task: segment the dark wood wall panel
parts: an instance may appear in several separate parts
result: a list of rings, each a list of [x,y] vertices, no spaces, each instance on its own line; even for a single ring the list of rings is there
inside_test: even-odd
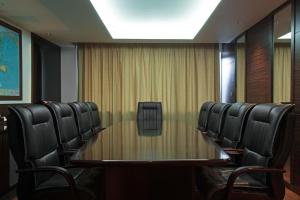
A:
[[[294,47],[295,54],[294,59],[294,71],[293,69],[294,80],[293,85],[294,83],[294,87],[293,94],[294,92],[293,98],[293,102],[296,102],[294,103],[299,104],[300,102],[300,54],[299,56],[300,50],[300,32],[296,32],[298,33],[295,33],[295,37],[294,42],[295,40]],[[300,113],[300,107],[298,106],[296,106],[296,112],[299,113]]]
[[[292,73],[292,100],[294,104],[295,102],[296,108],[296,119],[295,132],[294,130],[295,137],[293,149],[291,153],[291,181],[292,187],[296,192],[300,194],[300,2],[297,0],[292,0],[292,16],[294,16],[292,19],[293,23],[292,24],[292,32],[294,36],[292,40],[292,59],[293,64]]]
[[[61,48],[55,44],[48,41],[38,36],[39,35],[32,34],[32,85],[33,83],[32,92],[32,102],[34,103],[38,102],[42,100],[51,101],[61,101],[61,55],[60,57],[61,52]]]
[[[294,11],[294,27],[295,33],[299,32],[300,30],[300,13],[299,15],[300,7],[300,3],[298,2],[296,1],[298,0],[294,0],[295,4],[294,2],[293,8],[295,12],[296,11],[295,13]]]
[[[272,79],[273,53],[273,17],[267,17],[254,26],[246,32],[246,89],[246,101],[252,103],[257,103],[272,102],[272,84],[273,86]]]

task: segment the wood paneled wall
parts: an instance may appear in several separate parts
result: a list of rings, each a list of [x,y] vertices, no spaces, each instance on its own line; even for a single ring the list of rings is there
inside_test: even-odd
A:
[[[273,97],[272,86],[273,86],[272,79],[273,57],[273,17],[269,16],[255,25],[246,32],[246,96],[246,102],[253,103],[259,103],[272,102]]]
[[[61,101],[61,48],[55,44],[44,39],[38,36],[39,35],[32,34],[32,102],[34,103],[38,102],[42,100],[51,101]]]
[[[292,0],[292,16],[294,16],[292,26],[292,32],[294,36],[292,39],[292,77],[292,100],[296,105],[296,119],[295,128],[294,135],[295,133],[294,147],[291,153],[291,183],[293,188],[296,192],[300,194],[300,2],[296,0]]]

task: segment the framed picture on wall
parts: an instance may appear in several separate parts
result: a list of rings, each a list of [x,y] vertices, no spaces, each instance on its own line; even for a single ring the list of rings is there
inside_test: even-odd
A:
[[[22,31],[2,21],[0,21],[0,101],[7,100],[22,100]]]

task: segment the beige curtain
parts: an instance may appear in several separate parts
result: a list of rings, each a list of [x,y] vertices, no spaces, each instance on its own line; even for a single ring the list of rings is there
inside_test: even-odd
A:
[[[219,97],[218,80],[219,75],[218,66],[218,50],[217,46],[212,44],[202,45],[181,45],[127,44],[80,44],[78,47],[78,57],[80,80],[80,95],[82,101],[95,101],[102,112],[103,124],[107,126],[115,122],[125,119],[135,119],[137,110],[137,103],[140,101],[162,101],[164,118],[179,119],[187,119],[195,124],[201,104],[208,100],[216,101]]]
[[[245,44],[241,43],[237,43],[237,51],[236,55],[237,69],[237,102],[245,102],[245,72],[246,68],[245,51]]]
[[[290,102],[291,100],[291,49],[290,44],[286,44],[284,43],[282,44],[275,44],[274,55],[274,63],[273,82],[274,86],[273,87],[273,102],[277,103],[284,102]]]

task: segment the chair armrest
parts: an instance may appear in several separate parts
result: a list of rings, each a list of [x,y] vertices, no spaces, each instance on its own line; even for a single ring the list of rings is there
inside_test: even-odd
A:
[[[64,168],[56,166],[49,166],[43,167],[44,166],[36,168],[30,169],[19,169],[15,172],[20,173],[41,173],[52,172],[56,174],[61,175],[67,182],[70,188],[72,195],[77,199],[78,199],[78,195],[75,193],[77,193],[76,188],[76,184],[74,179],[70,173],[69,171],[68,171]]]
[[[70,155],[71,153],[71,155],[77,152],[79,149],[66,149],[62,151],[62,154],[65,155]]]
[[[228,151],[231,152],[236,152],[240,154],[242,154],[244,150],[243,149],[239,149],[235,148],[226,147],[222,149],[226,152]]]
[[[227,199],[230,199],[231,194],[234,186],[234,184],[237,178],[243,174],[250,173],[260,173],[277,174],[282,174],[286,171],[282,169],[272,168],[266,168],[262,166],[243,166],[245,167],[240,167],[233,171],[229,177],[227,181],[227,189],[228,193],[227,195]]]
[[[64,164],[69,162],[70,158],[71,157],[80,149],[66,149],[64,150],[59,152],[60,160],[61,158],[62,165],[64,165]]]
[[[96,131],[94,130],[96,129],[92,128],[92,133],[93,131],[94,135],[100,134],[102,131],[106,129],[107,128],[100,128],[98,132],[94,133]]]
[[[223,149],[230,157],[236,161],[242,157],[243,153],[243,149],[227,148],[223,148]]]
[[[79,149],[66,149],[64,150],[59,152],[59,155],[65,157],[65,156],[69,157],[76,153]]]
[[[105,168],[98,163],[91,162],[88,160],[81,160],[76,158],[78,157],[73,157],[73,159],[70,159],[70,163],[63,167],[68,169],[71,168],[103,168],[103,169]]]
[[[89,140],[90,139],[81,139],[81,145],[85,145]]]
[[[222,140],[218,139],[213,139],[214,142],[220,146],[221,146],[222,142]]]
[[[98,165],[88,162],[84,163],[86,162],[81,163],[80,161],[80,163],[74,162],[76,163],[72,163],[69,165],[64,166],[65,169],[80,168],[99,168],[104,169],[104,168]]]

